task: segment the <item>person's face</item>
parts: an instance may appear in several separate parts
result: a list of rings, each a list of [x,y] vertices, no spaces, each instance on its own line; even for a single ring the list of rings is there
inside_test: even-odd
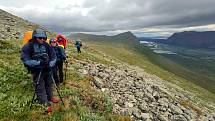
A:
[[[60,37],[59,36],[58,41],[61,41],[63,39]]]
[[[55,42],[51,42],[51,46],[56,46],[57,43]]]
[[[41,37],[37,37],[39,38],[36,38],[37,42],[41,44],[46,41],[46,38]]]

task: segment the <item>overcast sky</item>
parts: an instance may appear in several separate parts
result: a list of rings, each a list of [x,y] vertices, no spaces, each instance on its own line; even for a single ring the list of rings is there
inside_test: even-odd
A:
[[[62,32],[86,32],[100,34],[113,34],[127,31],[131,31],[138,36],[168,36],[175,32],[189,30],[205,31],[208,30],[215,30],[215,0],[0,0],[0,8],[35,23],[43,25],[50,28],[55,31]]]

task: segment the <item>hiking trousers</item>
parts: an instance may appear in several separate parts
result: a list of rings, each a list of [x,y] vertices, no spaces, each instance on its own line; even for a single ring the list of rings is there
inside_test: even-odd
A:
[[[63,61],[57,61],[57,63],[56,63],[59,75],[59,79],[60,83],[62,83],[64,79],[63,78]]]
[[[52,72],[50,71],[45,70],[41,72],[41,75],[39,81],[38,85],[37,83],[39,76],[39,74],[40,72],[36,72],[32,73],[33,79],[33,83],[35,88],[35,92],[37,96],[37,99],[40,104],[49,104],[47,105],[51,104],[48,102],[51,101],[52,95],[53,97],[52,90],[52,79],[51,81]]]
[[[81,47],[79,46],[77,46],[77,52],[80,53],[81,53]]]
[[[52,69],[53,75],[53,77],[57,86],[59,85],[60,81],[59,82],[58,69],[56,64]]]

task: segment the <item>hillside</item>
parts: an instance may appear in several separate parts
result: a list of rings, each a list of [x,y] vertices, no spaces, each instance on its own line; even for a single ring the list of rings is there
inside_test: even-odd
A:
[[[113,36],[108,36],[102,35],[98,36],[94,35],[77,34],[83,41],[82,53],[78,54],[74,45],[70,41],[66,51],[68,58],[67,79],[59,88],[65,103],[65,107],[60,103],[52,105],[54,109],[53,113],[49,114],[44,114],[44,105],[34,104],[32,109],[29,108],[34,91],[31,79],[31,75],[27,73],[27,71],[20,60],[20,50],[21,40],[15,39],[16,35],[6,38],[0,41],[0,116],[0,120],[6,121],[10,120],[17,121],[72,121],[130,121],[134,120],[159,121],[177,121],[181,120],[185,121],[194,120],[215,120],[215,96],[210,92],[192,83],[185,79],[165,70],[151,61],[160,60],[167,61],[151,52],[149,48],[139,46],[137,38],[131,32],[127,32]],[[177,67],[174,63],[170,63],[173,67]],[[56,89],[53,94],[57,96]],[[16,25],[22,28],[22,25]],[[13,26],[8,27],[13,28]]]
[[[87,121],[106,121],[110,120],[114,121],[125,120],[130,121],[131,119],[136,120],[159,120],[163,121],[183,119],[185,121],[192,120],[206,120],[213,119],[213,114],[210,112],[214,112],[215,108],[214,104],[198,98],[195,93],[186,91],[174,84],[168,82],[154,75],[150,74],[143,69],[122,61],[125,58],[117,59],[112,53],[112,56],[106,54],[95,47],[96,45],[87,44],[82,49],[82,53],[77,55],[76,50],[70,42],[67,51],[69,57],[68,62],[67,79],[64,84],[60,86],[60,91],[63,97],[66,107],[63,107],[60,103],[54,105],[54,112],[50,115],[45,115],[43,112],[43,108],[39,105],[33,105],[33,109],[29,109],[29,105],[34,92],[31,81],[31,76],[29,75],[19,59],[19,41],[6,41],[1,45],[6,45],[0,49],[0,74],[1,79],[0,108],[1,114],[0,119],[7,120],[45,120],[60,121],[64,120]],[[128,54],[129,51],[120,48],[123,53]],[[141,63],[143,64],[149,66],[147,63]],[[131,59],[126,57],[128,61]],[[154,66],[149,67],[154,69]],[[118,49],[113,47],[112,49]]]
[[[215,97],[213,93],[214,89],[214,88],[209,88],[206,86],[211,86],[213,87],[213,84],[207,84],[202,81],[198,81],[207,79],[205,77],[186,68],[170,60],[169,59],[154,53],[148,48],[140,45],[136,46],[129,45],[129,47],[127,43],[116,44],[114,43],[110,43],[105,39],[107,38],[99,38],[102,40],[98,41],[94,41],[92,38],[90,41],[88,39],[84,40],[84,38],[82,41],[96,49],[103,52],[109,56],[115,57],[120,60],[127,63],[140,67],[144,69],[148,72],[156,75],[170,82],[180,86],[181,87],[186,90],[188,90],[195,93],[197,97],[199,97],[205,100],[209,100],[213,102],[214,102]],[[91,35],[95,38],[96,35]],[[208,88],[211,92],[207,91]],[[201,84],[198,83],[200,82]]]
[[[34,29],[39,27],[45,29],[47,31],[48,35],[48,36],[52,36],[54,34],[50,32],[45,28],[39,25],[35,24],[23,19],[9,13],[0,9],[0,40],[11,40],[18,39],[22,38],[24,32],[28,31],[32,31]]]
[[[202,48],[213,48],[214,50],[215,46],[215,32],[213,31],[198,32],[192,31],[184,31],[186,32],[175,33],[167,39],[165,43],[169,44],[173,44],[173,45],[189,47]]]
[[[172,75],[176,75],[189,81],[205,89],[206,89],[215,94],[215,91],[214,82],[213,78],[208,77],[198,71],[191,69],[186,66],[171,58],[170,59],[164,55],[155,54],[154,52],[147,47],[138,43],[137,44],[136,38],[137,37],[133,38],[134,35],[126,33],[122,33],[126,36],[124,37],[119,38],[115,38],[115,36],[106,36],[98,35],[100,36],[95,35],[91,35],[81,34],[79,36],[82,40],[88,42],[88,44],[93,44],[100,49],[101,47],[102,51],[108,51],[109,54],[116,56],[120,58],[124,58],[125,59],[121,61],[125,61],[130,63],[144,68],[148,71],[170,81],[172,81],[172,79],[165,75],[167,74],[163,73],[149,67],[155,65],[162,69],[171,73],[170,76],[171,77]],[[124,49],[129,51],[129,53],[132,53],[130,57],[124,53],[122,53],[126,51],[123,51]],[[146,63],[146,59],[151,63],[150,66],[146,66],[142,64]],[[132,54],[134,55],[137,54],[139,58],[133,59]],[[129,41],[125,39],[129,37]],[[132,58],[128,60],[126,57],[130,58]],[[109,46],[113,46],[111,49]],[[110,50],[107,50],[109,47]],[[119,49],[114,49],[117,48]],[[109,51],[112,50],[111,52]],[[117,52],[120,51],[122,52]]]

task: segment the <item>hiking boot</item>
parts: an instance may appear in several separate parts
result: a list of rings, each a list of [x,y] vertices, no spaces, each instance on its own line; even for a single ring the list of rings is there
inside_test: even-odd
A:
[[[52,111],[52,107],[50,106],[49,105],[46,109],[47,114],[48,113],[51,113]]]
[[[58,103],[59,101],[60,100],[54,97],[52,97],[51,100],[52,103]]]

